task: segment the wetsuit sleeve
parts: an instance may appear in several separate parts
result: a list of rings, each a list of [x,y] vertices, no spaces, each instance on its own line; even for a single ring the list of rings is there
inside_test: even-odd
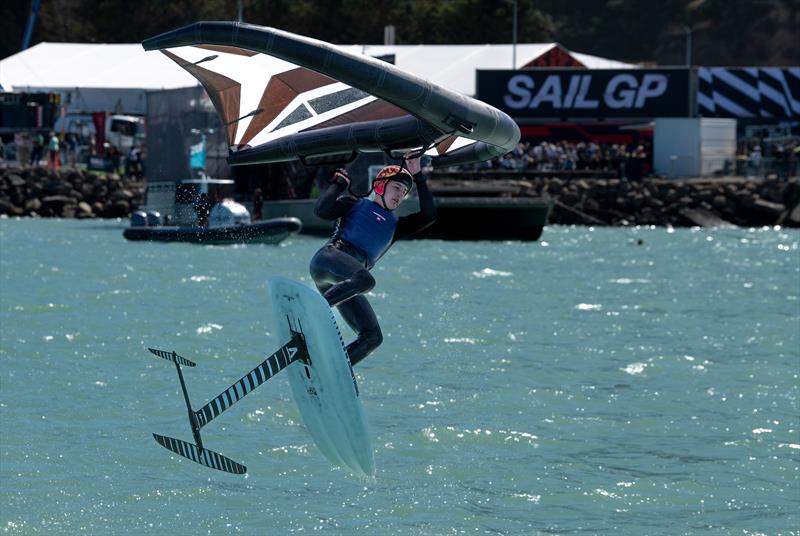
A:
[[[315,208],[315,214],[322,219],[331,220],[335,220],[346,215],[350,209],[358,200],[349,195],[343,194],[347,184],[342,184],[337,182],[332,184],[321,194],[316,203]]]
[[[420,206],[420,211],[400,218],[394,235],[393,241],[412,235],[422,230],[432,224],[436,218],[436,210],[432,194],[427,185],[427,181],[417,181],[417,188]]]

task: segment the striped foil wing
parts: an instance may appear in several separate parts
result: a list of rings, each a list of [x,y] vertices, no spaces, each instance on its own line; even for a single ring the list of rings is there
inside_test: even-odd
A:
[[[195,363],[183,357],[178,355],[174,352],[170,352],[151,348],[148,348],[149,351],[155,355],[164,359],[179,363],[179,364],[190,367],[194,367],[197,365]]]
[[[246,466],[232,460],[223,455],[205,448],[201,450],[194,444],[178,439],[153,433],[153,435],[156,441],[161,445],[171,451],[190,460],[207,467],[234,474],[244,474],[247,470]]]
[[[195,413],[197,419],[200,426],[204,426],[270,378],[298,359],[307,357],[307,352],[297,339],[293,339],[289,343],[270,356],[246,375],[216,397]]]

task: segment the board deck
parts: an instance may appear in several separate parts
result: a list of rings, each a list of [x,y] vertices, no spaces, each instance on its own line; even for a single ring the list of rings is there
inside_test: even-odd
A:
[[[280,340],[292,339],[292,331],[303,333],[310,362],[297,361],[286,368],[293,395],[307,429],[321,452],[334,464],[348,467],[358,475],[375,476],[375,465],[367,422],[345,346],[332,311],[325,299],[316,291],[296,281],[277,276],[270,279],[269,284],[277,335]]]

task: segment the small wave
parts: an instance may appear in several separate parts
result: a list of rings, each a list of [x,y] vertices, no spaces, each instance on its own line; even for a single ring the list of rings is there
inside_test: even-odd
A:
[[[610,492],[606,490],[601,488],[597,488],[591,493],[593,494],[599,495],[605,497],[615,499],[620,498],[620,496],[614,492]],[[589,495],[590,493],[588,492],[584,492],[584,495]]]
[[[644,363],[640,363],[636,362],[638,363],[633,363],[628,365],[624,368],[620,369],[627,373],[631,375],[639,375],[643,373],[645,369],[648,365]]]
[[[423,428],[422,433],[426,440],[430,441],[431,442],[439,442],[439,440],[436,436],[436,434],[433,428],[428,427],[428,428]]]
[[[218,324],[210,323],[205,325],[204,325],[197,328],[196,331],[197,334],[204,334],[209,333],[215,330],[221,330],[222,326]]]
[[[586,311],[597,310],[601,310],[603,305],[599,304],[592,304],[580,303],[575,306],[576,309]]]
[[[189,281],[194,282],[200,282],[215,281],[218,279],[213,276],[200,275],[196,275],[188,278],[182,278],[180,282],[185,283]]]
[[[506,272],[492,269],[487,267],[479,272],[473,272],[472,276],[479,278],[498,277],[508,277],[514,275],[510,272]]]
[[[512,497],[525,499],[526,501],[531,502],[538,505],[541,499],[541,495],[535,495],[523,493],[515,493]]]
[[[463,338],[446,338],[445,337],[444,342],[449,343],[457,343],[472,344],[472,345],[476,344],[480,341],[479,340],[472,338],[465,337]]]

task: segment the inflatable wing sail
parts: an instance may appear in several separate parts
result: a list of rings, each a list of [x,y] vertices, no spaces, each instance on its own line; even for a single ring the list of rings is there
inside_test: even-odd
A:
[[[483,161],[508,153],[519,141],[520,131],[512,119],[496,108],[435,84],[377,59],[350,53],[328,43],[271,28],[235,22],[199,22],[143,41],[145,50],[159,50],[198,79],[209,95],[226,129],[231,152],[228,161],[233,165],[286,161],[334,155],[353,155],[358,152],[426,149],[436,167]]]

